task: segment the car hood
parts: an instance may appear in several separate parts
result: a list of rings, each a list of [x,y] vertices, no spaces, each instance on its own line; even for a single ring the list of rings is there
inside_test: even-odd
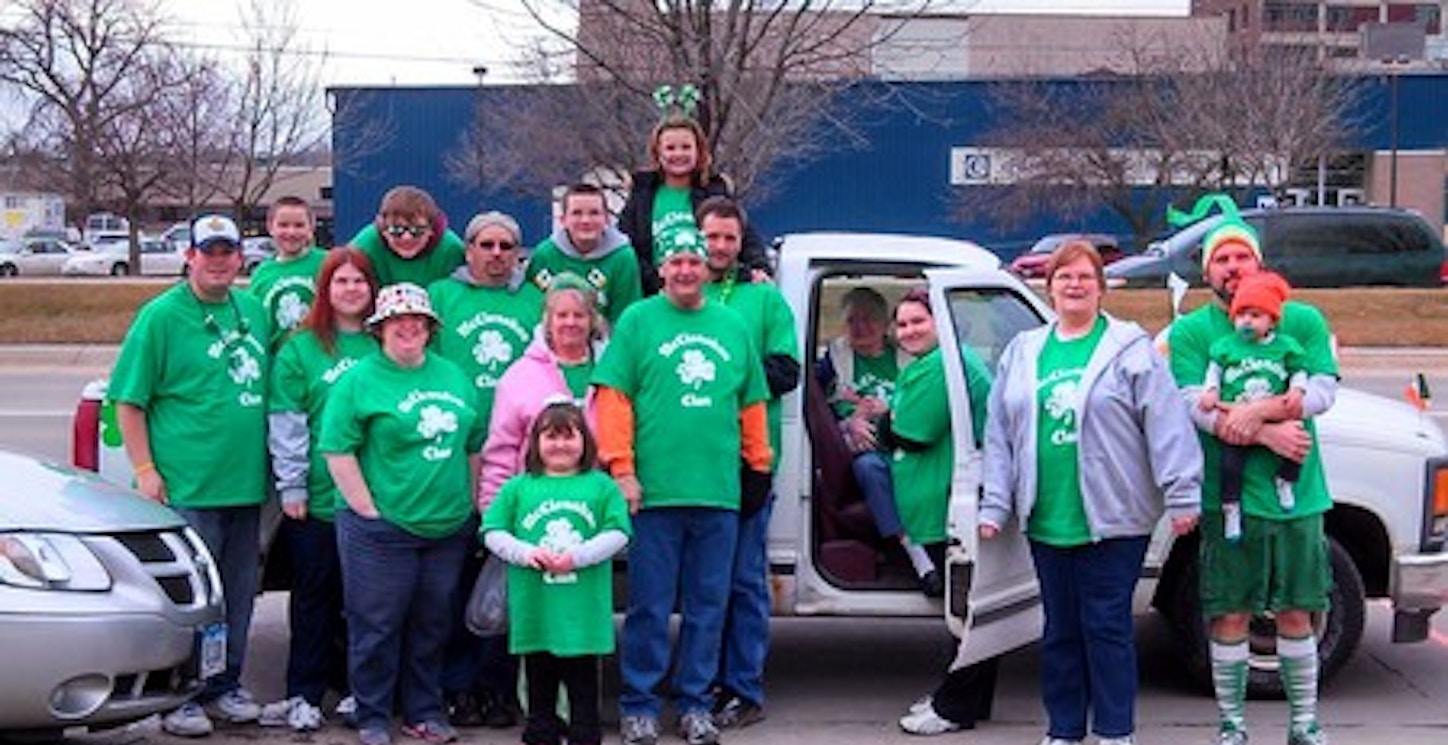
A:
[[[1155,270],[1160,268],[1166,262],[1163,256],[1155,256],[1138,255],[1124,257],[1105,266],[1104,271],[1107,276],[1130,276],[1141,269],[1146,268]]]
[[[169,508],[149,501],[131,491],[104,481],[96,475],[38,461],[26,456],[0,451],[0,526],[13,529],[58,531],[72,533],[112,533],[123,531],[181,527],[185,522]]]
[[[1339,387],[1333,407],[1320,420],[1320,431],[1324,437],[1334,442],[1399,451],[1419,451],[1430,457],[1448,454],[1448,438],[1429,416],[1403,401],[1389,398],[1346,387]]]

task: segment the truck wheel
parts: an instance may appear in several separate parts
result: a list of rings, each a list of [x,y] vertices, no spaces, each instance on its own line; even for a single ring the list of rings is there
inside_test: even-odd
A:
[[[113,276],[125,276],[128,272],[128,265],[123,262],[118,262],[111,267],[110,274]]]
[[[1329,596],[1330,609],[1324,614],[1315,614],[1314,621],[1321,664],[1320,679],[1324,684],[1345,665],[1360,644],[1365,624],[1365,591],[1363,581],[1349,553],[1334,539],[1328,537],[1328,547],[1333,583]],[[1211,691],[1207,625],[1202,615],[1199,594],[1199,569],[1197,556],[1193,553],[1173,589],[1171,617],[1177,632],[1181,652],[1193,679],[1207,691]],[[1249,634],[1251,652],[1248,691],[1249,697],[1279,699],[1284,696],[1275,649],[1276,639],[1275,624],[1270,615],[1260,615],[1253,618]]]

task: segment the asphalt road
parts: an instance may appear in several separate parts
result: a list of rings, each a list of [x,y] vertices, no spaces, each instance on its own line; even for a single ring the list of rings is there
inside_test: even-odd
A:
[[[899,732],[894,722],[911,700],[932,687],[950,652],[941,625],[932,621],[885,619],[778,619],[769,672],[769,720],[740,733],[725,733],[725,741],[772,745],[803,743],[854,745],[917,741]],[[1324,692],[1323,716],[1334,743],[1440,745],[1448,741],[1448,612],[1437,615],[1429,642],[1412,645],[1389,644],[1390,611],[1379,603],[1372,607],[1364,643],[1358,654]],[[76,395],[85,381],[105,374],[105,362],[79,355],[59,364],[0,356],[0,447],[23,450],[55,460],[68,460],[69,422]],[[1210,739],[1215,723],[1213,703],[1183,679],[1162,624],[1153,616],[1144,616],[1138,634],[1141,663],[1138,742],[1160,745],[1201,745]],[[974,732],[945,735],[937,741],[999,745],[1037,742],[1044,729],[1044,717],[1037,699],[1038,666],[1035,649],[1029,648],[1005,657],[993,720]],[[246,683],[265,701],[281,697],[286,643],[285,594],[273,593],[262,597],[254,629]],[[1344,366],[1348,383],[1387,395],[1399,395],[1410,371],[1428,366],[1434,387],[1448,399],[1448,354],[1426,356],[1367,355]],[[288,731],[239,726],[222,728],[210,741],[228,743],[354,743],[352,732],[335,725],[306,738],[296,738]],[[1286,711],[1282,702],[1252,702],[1248,715],[1255,742],[1283,742]],[[101,745],[181,742],[159,733],[154,722],[81,739]],[[519,731],[466,730],[464,743],[509,743],[518,741]],[[617,680],[610,666],[604,681]]]

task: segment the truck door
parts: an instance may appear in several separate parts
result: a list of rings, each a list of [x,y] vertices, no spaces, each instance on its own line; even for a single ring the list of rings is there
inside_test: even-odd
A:
[[[984,272],[965,269],[926,270],[941,349],[959,351],[943,356],[949,390],[955,458],[947,524],[948,535],[945,618],[953,633],[967,638],[965,663],[988,659],[1039,639],[1042,627],[1042,613],[1033,565],[1025,537],[1014,523],[989,542],[978,539],[976,514],[982,489],[982,448],[989,387],[1003,348],[1017,333],[1041,325],[1050,314],[1041,299],[1014,278],[997,271]]]

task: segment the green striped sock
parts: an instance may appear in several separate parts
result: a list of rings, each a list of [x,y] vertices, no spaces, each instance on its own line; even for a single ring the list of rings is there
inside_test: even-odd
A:
[[[1210,652],[1213,684],[1223,731],[1246,732],[1244,704],[1248,671],[1249,647],[1244,639],[1232,642],[1210,641]]]
[[[1281,637],[1277,638],[1277,647],[1280,664],[1280,674],[1289,707],[1291,731],[1307,731],[1317,726],[1317,697],[1319,673],[1319,661],[1315,637],[1310,635],[1304,638],[1296,639]]]

